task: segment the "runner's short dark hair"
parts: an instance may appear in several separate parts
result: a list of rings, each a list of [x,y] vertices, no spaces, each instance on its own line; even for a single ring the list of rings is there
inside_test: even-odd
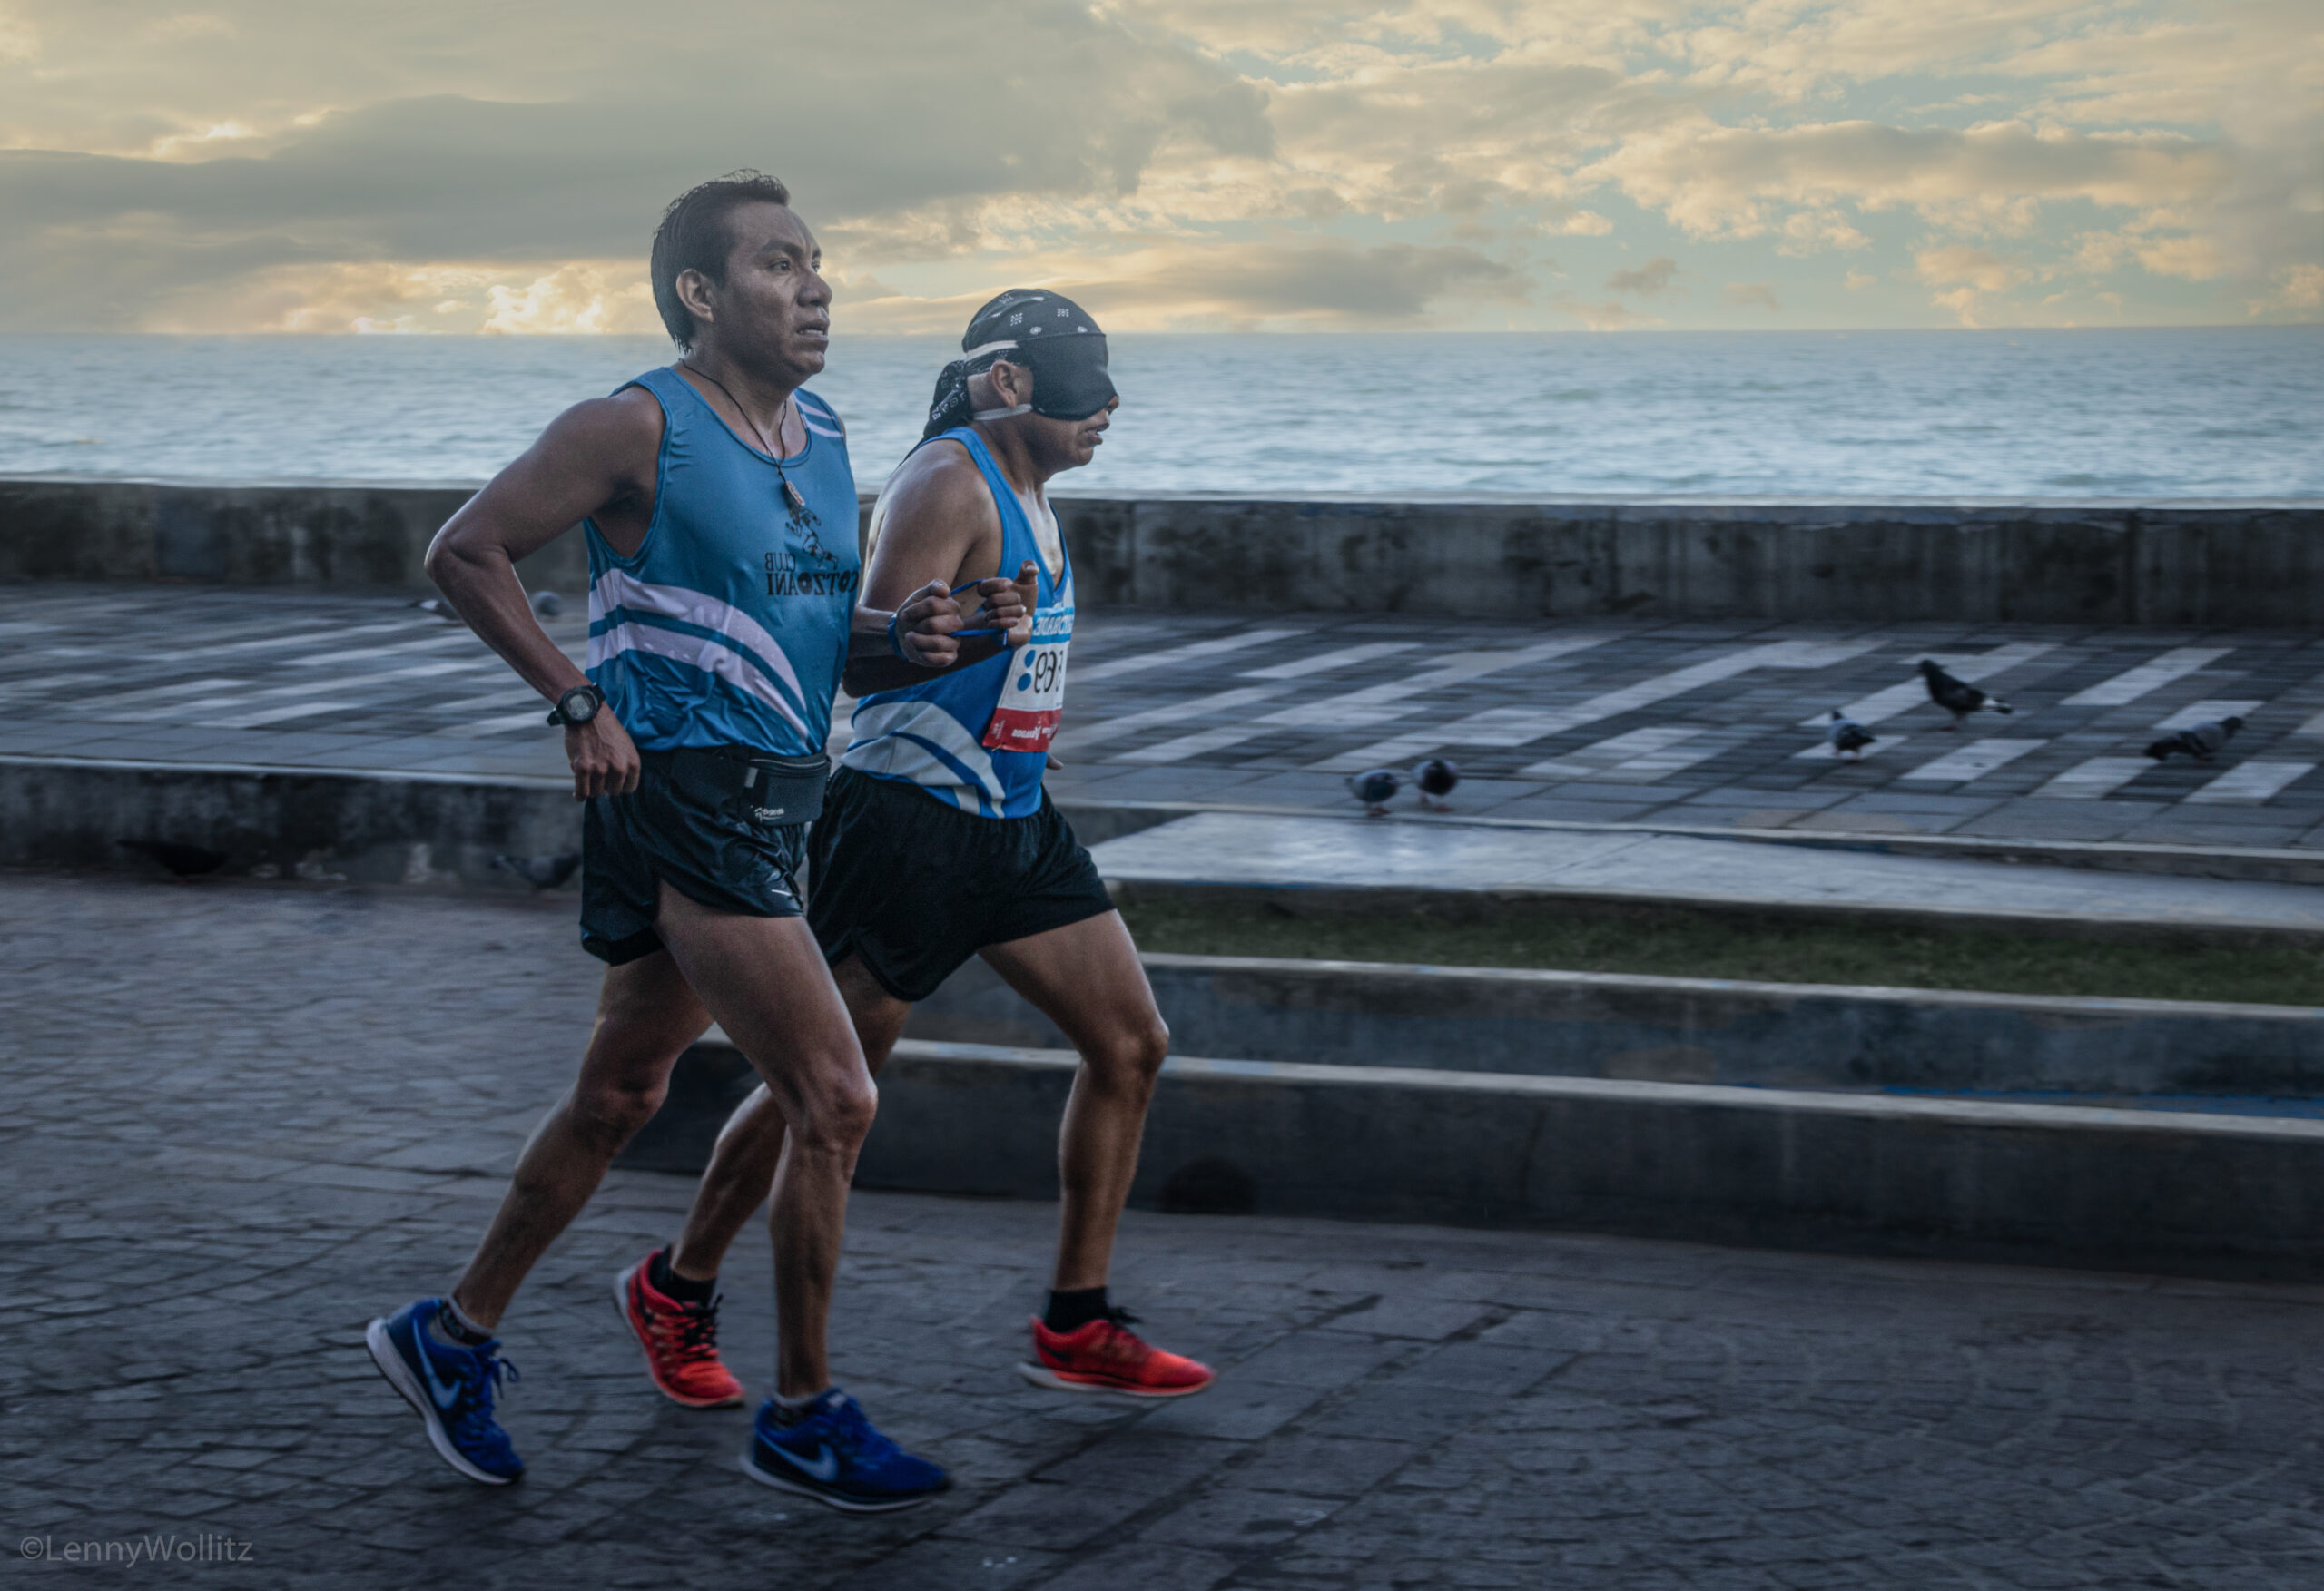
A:
[[[726,221],[733,211],[747,203],[766,202],[788,206],[791,194],[779,179],[752,169],[741,169],[698,185],[677,197],[666,209],[652,241],[650,277],[655,302],[669,335],[682,351],[692,351],[696,324],[676,291],[677,276],[692,268],[723,286],[734,238]]]

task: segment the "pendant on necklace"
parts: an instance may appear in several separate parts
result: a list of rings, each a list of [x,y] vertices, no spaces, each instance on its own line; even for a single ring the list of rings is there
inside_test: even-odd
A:
[[[782,477],[782,489],[793,513],[796,514],[804,512],[807,506],[803,496],[797,487],[785,477]]]

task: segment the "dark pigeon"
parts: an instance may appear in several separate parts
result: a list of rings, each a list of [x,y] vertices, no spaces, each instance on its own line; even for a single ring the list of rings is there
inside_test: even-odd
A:
[[[181,880],[205,876],[218,870],[227,859],[225,855],[204,847],[168,841],[121,840],[116,843],[123,848],[144,856],[158,863]]]
[[[1423,810],[1450,810],[1450,806],[1443,800],[1461,781],[1458,766],[1446,759],[1437,758],[1423,762],[1413,770],[1413,779],[1420,793],[1419,800]]]
[[[1859,722],[1846,717],[1837,708],[1830,712],[1830,722],[1827,734],[1827,741],[1837,752],[1852,760],[1859,760],[1862,748],[1876,741],[1878,737]]]
[[[545,589],[532,594],[529,599],[531,608],[535,614],[541,618],[552,618],[561,614],[563,607],[563,600],[556,592]]]
[[[578,852],[526,857],[500,855],[493,857],[493,867],[511,872],[540,890],[555,889],[566,883],[578,868],[582,858]]]
[[[1393,770],[1374,769],[1349,776],[1347,785],[1352,794],[1366,805],[1368,816],[1385,815],[1385,803],[1396,794],[1402,784],[1401,776]]]
[[[2006,702],[1951,675],[1933,659],[1923,658],[1918,664],[1933,702],[1951,712],[1954,721],[1948,727],[1956,731],[1965,717],[1981,710],[2010,714],[2014,711]]]
[[[2186,754],[2199,763],[2207,764],[2222,750],[2245,722],[2240,716],[2229,716],[2222,720],[2201,722],[2174,734],[2156,740],[2146,748],[2145,754],[2159,762],[2166,762],[2172,754]]]

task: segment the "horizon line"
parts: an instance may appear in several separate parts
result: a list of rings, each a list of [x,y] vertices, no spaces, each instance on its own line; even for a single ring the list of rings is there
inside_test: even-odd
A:
[[[1106,334],[1117,338],[1231,338],[1287,340],[1339,337],[1486,338],[1643,338],[1709,335],[1750,337],[1860,334],[2003,335],[2056,333],[2220,331],[2324,331],[2324,321],[2172,322],[2119,325],[1962,326],[1645,327],[1611,329],[1575,327],[1486,329],[1400,327],[1253,330],[1230,329],[1119,331]],[[273,329],[219,331],[77,329],[0,330],[0,339],[118,338],[383,341],[669,341],[665,335],[647,332],[584,332],[290,330]],[[839,331],[833,336],[868,340],[950,339],[950,331]]]

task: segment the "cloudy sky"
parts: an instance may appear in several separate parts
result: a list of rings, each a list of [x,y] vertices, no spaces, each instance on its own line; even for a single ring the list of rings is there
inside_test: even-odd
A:
[[[2324,0],[1424,0],[1377,7],[1315,0],[701,0],[663,7],[601,0],[224,0],[187,9],[127,0],[0,1],[0,329],[655,331],[642,260],[660,205],[694,180],[748,164],[783,175],[824,246],[846,329],[951,331],[990,290],[1030,281],[1077,291],[1118,329],[1569,329],[2209,324],[2324,320]]]

